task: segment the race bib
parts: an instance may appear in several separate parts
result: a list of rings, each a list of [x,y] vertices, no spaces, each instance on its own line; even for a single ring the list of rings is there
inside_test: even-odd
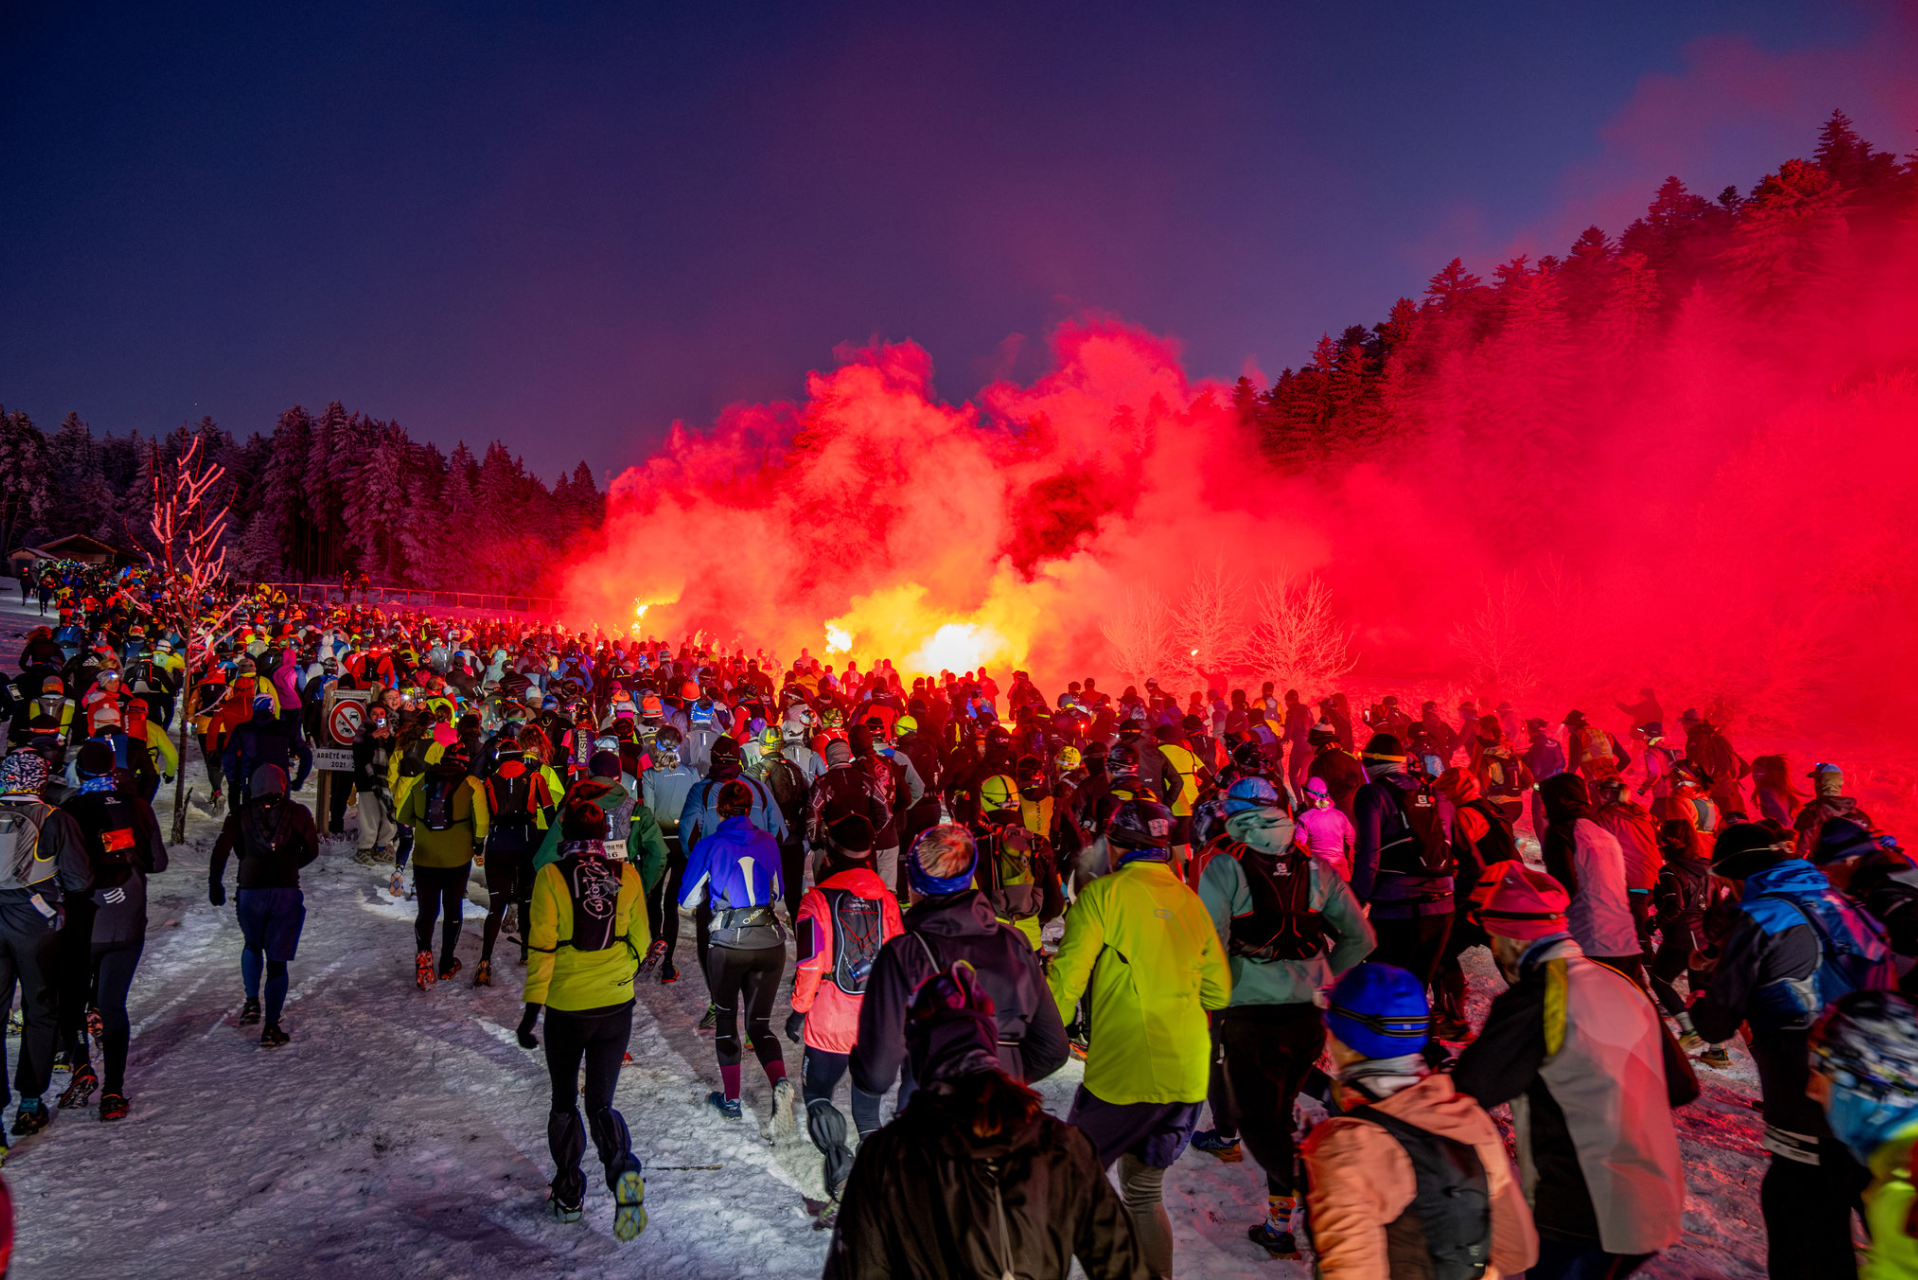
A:
[[[608,840],[602,842],[607,857],[623,859],[627,856],[628,841],[624,840]]]

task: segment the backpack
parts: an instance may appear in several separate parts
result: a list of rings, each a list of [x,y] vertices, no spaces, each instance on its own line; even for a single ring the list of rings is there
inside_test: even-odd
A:
[[[594,952],[610,949],[623,940],[617,931],[617,905],[622,879],[623,863],[601,856],[604,848],[596,841],[567,842],[560,865],[573,905],[572,936],[564,943],[577,951]]]
[[[1451,876],[1454,871],[1454,862],[1440,818],[1439,797],[1429,781],[1420,777],[1413,788],[1403,788],[1391,782],[1382,782],[1396,800],[1397,830],[1382,834],[1378,862],[1379,872],[1413,876]]]
[[[1482,1161],[1472,1146],[1431,1132],[1367,1105],[1348,1112],[1347,1117],[1380,1126],[1398,1142],[1412,1164],[1416,1183],[1415,1197],[1400,1216],[1386,1226],[1388,1270],[1391,1274],[1429,1276],[1436,1280],[1477,1280],[1487,1272],[1492,1238],[1489,1181]]]
[[[87,833],[94,870],[94,889],[104,889],[125,884],[138,864],[138,841],[135,825],[135,812],[132,805],[121,799],[108,799],[103,807],[104,824],[99,831]]]
[[[834,964],[831,981],[847,995],[863,995],[874,964],[883,944],[883,910],[880,901],[858,896],[846,890],[825,891],[831,913],[834,943]]]
[[[1817,968],[1807,979],[1785,980],[1767,986],[1791,986],[1806,1002],[1806,1012],[1813,1015],[1849,993],[1865,989],[1896,989],[1897,973],[1880,925],[1875,919],[1831,890],[1808,898],[1780,893],[1760,895],[1758,901],[1775,900],[1789,904],[1805,919],[1819,939],[1821,958]]]
[[[1224,850],[1240,862],[1253,903],[1252,911],[1231,921],[1228,954],[1261,963],[1302,960],[1323,954],[1329,949],[1331,932],[1319,911],[1311,906],[1311,855],[1292,847],[1276,857],[1269,857],[1235,841]]]
[[[424,794],[424,824],[427,830],[439,832],[451,829],[457,823],[452,814],[454,789],[464,783],[464,777],[440,774],[428,778],[421,784]]]
[[[1039,859],[1048,846],[1044,838],[1033,834],[1021,826],[998,827],[992,842],[991,856],[981,860],[981,865],[991,883],[986,887],[996,912],[1010,921],[1037,917],[1043,904],[1043,895],[1039,880]]]
[[[765,781],[789,826],[795,829],[802,825],[808,797],[806,780],[797,765],[783,756],[767,757],[763,768]]]
[[[36,802],[28,805],[0,804],[0,889],[25,888],[41,882],[54,874],[52,860],[39,857],[38,844],[45,817],[51,806]]]
[[[1485,795],[1492,800],[1510,801],[1523,798],[1526,793],[1518,763],[1510,749],[1502,747],[1486,751],[1484,758],[1487,765]]]
[[[539,775],[529,769],[523,769],[516,777],[497,774],[487,782],[486,787],[491,818],[488,842],[488,852],[521,852],[533,846],[536,829],[535,784],[540,781]]]

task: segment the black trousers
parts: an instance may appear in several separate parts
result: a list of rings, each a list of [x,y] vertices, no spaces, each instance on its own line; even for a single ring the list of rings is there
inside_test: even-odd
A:
[[[54,980],[59,968],[61,934],[48,927],[48,922],[28,903],[12,903],[0,908],[0,990],[9,1009],[16,984],[20,991],[25,1024],[13,1084],[21,1097],[38,1099],[45,1091],[51,1078],[59,1025],[58,995]],[[5,1084],[5,1045],[0,1039],[0,1107],[9,1099]]]
[[[780,842],[781,871],[789,920],[797,921],[800,902],[806,890],[806,849],[803,839]]]
[[[1436,974],[1451,931],[1454,915],[1450,912],[1402,918],[1378,918],[1376,909],[1371,921],[1377,936],[1377,947],[1368,959],[1406,969],[1418,977],[1423,985],[1430,986]]]
[[[1861,1206],[1860,1192],[1870,1177],[1837,1139],[1826,1135],[1819,1144],[1820,1165],[1808,1165],[1774,1154],[1761,1183],[1760,1205],[1767,1236],[1767,1271],[1772,1280],[1807,1277],[1834,1278],[1856,1277],[1856,1264],[1852,1241],[1852,1213]]]
[[[124,1095],[124,1074],[130,1046],[130,1021],[127,1004],[130,988],[143,952],[143,942],[92,946],[91,952],[92,1000],[101,1017],[103,1066],[101,1077],[102,1093]],[[83,1007],[80,1024],[70,1043],[70,1056],[76,1067],[89,1061],[89,1039],[85,1033]]]
[[[1690,991],[1702,991],[1707,976],[1691,969],[1689,962],[1694,950],[1692,931],[1689,927],[1679,926],[1665,931],[1649,966],[1648,985],[1666,1013],[1676,1017],[1689,1011],[1686,1002],[1672,983],[1679,974],[1687,974]]]
[[[549,1148],[556,1165],[555,1186],[574,1204],[585,1188],[579,1165],[584,1153],[586,1133],[579,1114],[580,1068],[585,1063],[585,1115],[610,1188],[624,1171],[639,1169],[624,1119],[611,1105],[621,1065],[630,1039],[633,1005],[629,1003],[614,1008],[579,1012],[545,1010],[545,1050],[551,1085],[551,1100],[548,1128]]]
[[[510,904],[518,906],[522,964],[526,953],[524,940],[530,927],[530,900],[533,850],[516,851],[488,850],[484,871],[489,897],[488,909],[483,928],[482,959],[490,960],[501,928],[506,907]]]
[[[434,922],[445,912],[441,928],[442,943],[439,966],[442,970],[451,966],[460,932],[462,907],[472,866],[469,862],[453,868],[434,868],[415,864],[414,883],[417,897],[416,935],[417,951],[431,951]]]
[[[708,950],[706,971],[712,999],[718,1010],[715,1045],[719,1066],[737,1066],[743,1057],[738,1023],[743,1012],[746,1024],[746,1033],[762,1066],[783,1059],[783,1047],[770,1028],[770,1015],[784,969],[785,951],[782,946],[742,950],[717,944]]]
[[[832,1101],[833,1092],[848,1070],[850,1055],[806,1047],[803,1052],[802,1095],[805,1103],[809,1136],[825,1158],[825,1181],[828,1193],[836,1193],[849,1176],[855,1158],[846,1141],[846,1121]],[[851,1096],[853,1123],[862,1140],[881,1127],[882,1095],[869,1093],[853,1084]]]
[[[1326,1033],[1321,1011],[1313,1004],[1245,1005],[1224,1010],[1220,1022],[1220,1039],[1224,1057],[1224,1073],[1230,1109],[1242,1141],[1266,1173],[1269,1195],[1291,1195],[1298,1185],[1297,1156],[1293,1110],[1299,1090],[1324,1048]]]

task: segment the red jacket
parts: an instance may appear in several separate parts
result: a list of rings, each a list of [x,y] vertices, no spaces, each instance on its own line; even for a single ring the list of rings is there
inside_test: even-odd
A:
[[[867,976],[883,945],[904,931],[896,898],[868,865],[836,873],[807,892],[801,902],[797,924],[799,958],[792,996],[792,1009],[806,1014],[804,1044],[824,1052],[849,1054],[857,1040],[858,1023]],[[877,903],[876,932],[871,905]]]

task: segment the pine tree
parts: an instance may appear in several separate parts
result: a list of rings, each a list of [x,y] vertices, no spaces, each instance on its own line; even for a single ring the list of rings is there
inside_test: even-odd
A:
[[[8,413],[0,406],[0,547],[10,550],[21,545],[28,533],[39,530],[48,516],[54,496],[48,483],[47,440],[24,412]]]
[[[264,511],[278,541],[281,570],[303,581],[316,571],[311,538],[312,518],[306,495],[305,477],[313,433],[313,419],[297,404],[280,415],[271,440],[271,456],[263,481]]]
[[[1429,280],[1426,295],[1429,304],[1435,306],[1440,313],[1448,315],[1458,311],[1475,298],[1482,288],[1481,278],[1465,271],[1460,258],[1455,258]]]

